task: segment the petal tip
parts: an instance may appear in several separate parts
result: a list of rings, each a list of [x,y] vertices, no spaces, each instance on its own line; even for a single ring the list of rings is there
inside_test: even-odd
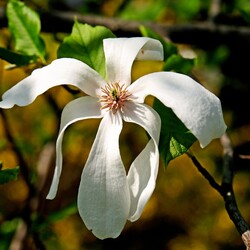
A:
[[[108,232],[108,234],[104,232],[97,232],[91,229],[89,229],[98,239],[102,240],[110,238],[114,239],[120,236],[120,235],[122,231],[122,230],[118,232],[112,233],[114,234],[109,234]]]
[[[49,192],[46,197],[46,199],[51,200],[53,200],[55,198],[56,194],[55,192],[49,191]]]
[[[11,108],[16,104],[12,102],[9,100],[10,99],[3,96],[2,101],[0,101],[0,108],[5,109],[9,109]]]

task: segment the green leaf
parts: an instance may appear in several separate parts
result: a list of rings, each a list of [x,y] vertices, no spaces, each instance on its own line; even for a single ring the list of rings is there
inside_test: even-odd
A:
[[[126,4],[124,4],[123,8],[120,8],[119,13],[120,11],[119,15],[122,19],[133,20],[137,20],[146,21],[144,20],[151,21],[155,21],[164,13],[166,6],[166,2],[165,0],[149,1],[151,0],[147,1],[126,1],[125,0]]]
[[[78,210],[77,204],[75,201],[74,203],[66,205],[66,206],[59,209],[51,213],[45,217],[38,213],[34,214],[33,217],[33,221],[31,230],[32,230],[38,233],[40,238],[44,241],[45,240],[51,237],[51,231],[50,229],[52,224],[58,221],[69,217],[73,215],[77,214]]]
[[[158,40],[162,43],[164,52],[164,60],[165,60],[174,54],[178,54],[178,51],[176,45],[172,44],[174,43],[169,42],[164,39],[158,34],[156,33],[152,30],[151,29],[144,26],[140,26],[140,31],[144,37],[149,37]]]
[[[164,70],[167,71],[174,71],[185,74],[189,74],[192,69],[194,66],[195,61],[194,59],[190,59],[184,58],[180,55],[171,55],[165,62],[164,66]]]
[[[76,214],[78,210],[77,205],[76,203],[72,203],[65,207],[60,210],[57,211],[50,214],[47,218],[47,222],[51,223],[62,219],[65,218],[66,218],[71,215]]]
[[[208,6],[207,2],[210,2],[208,1],[192,0],[186,1],[188,0],[179,0],[177,1],[169,1],[168,6],[169,9],[175,13],[177,19],[182,21],[195,20],[199,14],[206,5]]]
[[[173,71],[181,73],[186,74],[190,73],[194,65],[195,61],[194,59],[190,59],[184,58],[178,53],[178,50],[176,45],[163,39],[160,35],[156,33],[149,28],[142,26],[141,25],[140,30],[143,36],[148,37],[159,40],[162,43],[164,52],[164,62],[165,60],[164,69],[166,71]]]
[[[169,162],[171,160],[185,153],[190,147],[197,139],[186,127],[182,122],[174,113],[171,109],[163,105],[159,100],[155,99],[153,107],[158,113],[160,115],[162,124],[160,137],[159,148],[160,153],[166,166]]]
[[[1,221],[0,226],[0,237],[1,239],[0,250],[3,250],[10,249],[10,243],[12,242],[13,238],[14,235],[17,229],[18,224],[19,226],[20,219],[18,218],[14,218],[9,220],[8,221],[6,217],[5,219]]]
[[[0,184],[3,184],[13,180],[16,180],[19,173],[19,167],[16,167],[14,168],[1,170],[0,168]],[[2,167],[2,164],[1,165]]]
[[[39,35],[40,31],[40,19],[37,13],[25,5],[24,3],[17,0],[10,0],[7,5],[7,11],[8,25],[11,32],[14,38],[15,42],[15,50],[24,54],[32,56],[37,55],[44,63],[45,50],[45,46],[44,42]]]
[[[106,71],[105,68],[105,58],[103,48],[103,39],[108,38],[114,38],[115,36],[110,30],[104,27],[100,26],[93,27],[89,25],[85,24],[79,24],[76,20],[72,30],[71,35],[65,38],[58,50],[58,58],[67,57],[74,58],[79,60],[87,64],[92,68],[98,72],[105,78]]]
[[[248,11],[242,9],[238,9],[241,15],[247,23],[249,26],[250,24],[250,15]]]
[[[8,62],[17,66],[20,66],[27,65],[35,61],[37,57],[35,56],[23,55],[0,47],[0,58]]]
[[[171,109],[162,104],[159,100],[155,99],[153,107],[158,113],[160,115],[162,124],[161,129],[160,139],[159,146],[159,150],[162,157],[166,166],[173,159],[185,153],[193,143],[197,140],[193,134],[192,134],[175,114]],[[165,62],[164,66],[164,70],[169,71],[174,71],[187,74],[190,72],[194,65],[194,59],[186,59],[179,55],[177,48],[174,44],[165,40],[159,35],[150,29],[141,25],[140,30],[143,36],[153,38],[158,40],[163,44]]]

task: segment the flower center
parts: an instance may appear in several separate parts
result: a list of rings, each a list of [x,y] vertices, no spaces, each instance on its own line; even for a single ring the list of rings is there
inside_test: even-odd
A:
[[[101,90],[104,94],[101,96],[100,101],[101,103],[102,101],[103,105],[101,109],[106,109],[110,110],[114,113],[115,113],[119,110],[121,110],[123,112],[124,103],[129,100],[128,98],[131,94],[127,91],[127,87],[124,84],[120,86],[118,82],[115,83],[110,83],[106,85],[104,86],[106,87],[101,88]]]

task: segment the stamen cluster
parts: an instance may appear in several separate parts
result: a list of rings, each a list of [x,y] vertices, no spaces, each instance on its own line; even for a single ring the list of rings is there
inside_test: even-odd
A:
[[[109,83],[102,88],[101,87],[101,91],[105,94],[101,96],[100,102],[103,102],[104,104],[102,107],[102,109],[106,109],[110,110],[114,113],[115,113],[119,110],[123,111],[124,104],[127,100],[128,102],[128,98],[131,94],[127,91],[127,87],[123,84],[124,85],[120,85],[117,81],[116,83]]]

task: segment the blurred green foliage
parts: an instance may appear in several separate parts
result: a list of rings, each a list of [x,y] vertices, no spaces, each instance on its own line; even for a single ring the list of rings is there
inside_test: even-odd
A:
[[[2,169],[2,163],[0,163],[0,184],[8,183],[9,181],[16,180],[19,173],[19,168],[17,167],[9,169]]]

